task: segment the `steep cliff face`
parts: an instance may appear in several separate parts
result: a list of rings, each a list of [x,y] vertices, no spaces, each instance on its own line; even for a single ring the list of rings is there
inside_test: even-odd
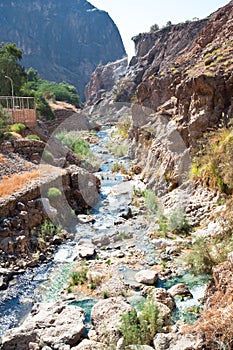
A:
[[[90,105],[98,101],[106,92],[111,91],[115,84],[118,79],[126,73],[126,69],[128,64],[128,60],[126,56],[125,58],[109,63],[106,65],[101,65],[96,68],[91,77],[91,79],[87,85],[85,93],[86,97],[86,101],[88,105]]]
[[[169,188],[177,187],[187,177],[182,175],[184,168],[187,174],[191,161],[191,153],[197,149],[198,140],[208,128],[216,127],[220,122],[229,120],[232,116],[233,108],[233,77],[232,73],[233,63],[233,33],[232,29],[233,17],[233,0],[230,3],[212,14],[209,19],[169,26],[155,32],[140,34],[134,38],[136,50],[136,56],[132,58],[125,75],[118,80],[112,91],[111,100],[102,101],[107,106],[112,101],[123,104],[132,103],[132,123],[129,135],[131,141],[130,156],[140,162],[144,169],[143,176],[148,182],[151,187],[156,186],[164,193]]]
[[[47,1],[41,0],[30,0],[6,1],[0,0],[1,16],[0,22],[1,26],[0,41],[7,41],[16,43],[23,51],[23,65],[27,68],[32,67],[38,70],[39,74],[46,79],[60,82],[65,81],[76,86],[81,96],[83,97],[85,86],[94,70],[100,63],[104,64],[123,57],[125,52],[119,32],[116,26],[107,13],[97,9],[85,0],[51,0]]]
[[[232,60],[233,50],[232,42],[233,0],[230,3],[210,16],[210,20],[205,20],[171,26],[152,33],[141,34],[134,38],[137,56],[132,59],[126,75],[118,83],[115,101],[130,101],[135,91],[138,103],[150,108],[155,112],[168,114],[170,118],[176,121],[177,127],[184,141],[187,146],[195,146],[197,140],[207,128],[216,125],[223,116],[228,116],[228,119],[232,114],[232,87],[233,81],[232,72],[233,64]]]

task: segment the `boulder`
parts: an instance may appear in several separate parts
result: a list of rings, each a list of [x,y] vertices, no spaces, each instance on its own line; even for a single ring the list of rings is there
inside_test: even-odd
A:
[[[88,339],[84,339],[78,346],[72,348],[71,350],[102,350],[104,349],[104,345],[101,343],[96,342]]]
[[[152,346],[144,345],[130,345],[126,347],[125,346],[125,350],[152,350],[155,348],[150,347]]]
[[[93,215],[89,215],[81,214],[77,216],[78,220],[78,222],[82,224],[93,223],[95,222],[95,219]]]
[[[94,256],[95,254],[95,248],[93,244],[92,244],[90,240],[82,239],[81,239],[77,245],[77,249],[78,255],[82,258],[90,258]]]
[[[101,235],[97,235],[93,237],[91,241],[92,241],[93,244],[100,247],[106,246],[110,244],[110,239],[108,235],[106,234],[99,234]]]
[[[141,270],[135,274],[135,280],[140,283],[148,285],[152,285],[156,284],[158,277],[158,272],[154,270]]]
[[[162,288],[156,288],[151,291],[150,290],[150,295],[153,301],[158,302],[159,302],[165,305],[171,310],[173,310],[176,306],[175,301],[173,297],[166,289]]]
[[[91,313],[91,320],[95,328],[97,339],[98,341],[108,345],[113,343],[116,344],[120,337],[119,327],[121,323],[121,315],[132,310],[132,306],[127,303],[122,297],[117,297],[115,298],[111,298],[99,301],[98,303],[93,306]]]
[[[160,313],[164,325],[170,325],[171,323],[171,319],[172,311],[169,307],[164,304],[160,302],[156,302],[156,304]]]
[[[193,296],[189,289],[186,285],[181,283],[182,284],[178,284],[171,287],[168,291],[173,297],[179,295],[177,296],[186,297],[193,297]]]
[[[172,333],[164,334],[166,333],[158,333],[155,337],[153,343],[154,341],[154,346],[155,350],[196,350],[203,349],[203,343],[201,338],[200,337],[188,334]]]
[[[43,343],[53,347],[58,344],[74,346],[78,343],[84,331],[84,310],[78,307],[70,306],[64,303],[58,302],[54,304],[49,303],[35,304],[31,312],[21,326],[7,332],[2,338],[2,350],[23,350],[27,349],[29,343]]]

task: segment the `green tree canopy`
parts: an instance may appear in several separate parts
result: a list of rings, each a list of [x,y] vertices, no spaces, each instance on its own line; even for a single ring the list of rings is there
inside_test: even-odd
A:
[[[16,44],[10,43],[6,43],[2,42],[0,45],[0,78],[1,76],[0,83],[0,95],[11,95],[12,93],[11,84],[10,79],[6,78],[6,76],[12,79],[14,92],[14,95],[19,95],[19,91],[26,80],[26,73],[24,67],[19,63],[22,58],[22,51],[18,48],[17,48]]]

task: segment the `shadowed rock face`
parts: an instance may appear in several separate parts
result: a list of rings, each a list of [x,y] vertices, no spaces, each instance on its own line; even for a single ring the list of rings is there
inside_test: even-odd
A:
[[[84,89],[92,73],[99,63],[104,64],[122,57],[125,53],[124,47],[118,29],[107,13],[99,10],[85,0],[51,0],[47,1],[43,0],[28,0],[8,1],[0,0],[1,16],[0,22],[1,26],[0,41],[13,42],[23,50],[23,65],[27,68],[33,67],[38,70],[39,74],[46,79],[59,82],[65,81],[76,86],[81,96],[84,97]]]

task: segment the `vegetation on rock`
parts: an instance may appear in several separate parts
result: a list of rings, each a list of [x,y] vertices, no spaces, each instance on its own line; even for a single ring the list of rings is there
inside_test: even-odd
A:
[[[121,320],[122,318],[122,324],[121,322],[120,330],[123,336],[125,345],[151,345],[155,335],[159,330],[162,324],[160,313],[157,306],[149,297],[144,303],[144,304],[140,306],[138,312],[134,309],[122,315]]]

